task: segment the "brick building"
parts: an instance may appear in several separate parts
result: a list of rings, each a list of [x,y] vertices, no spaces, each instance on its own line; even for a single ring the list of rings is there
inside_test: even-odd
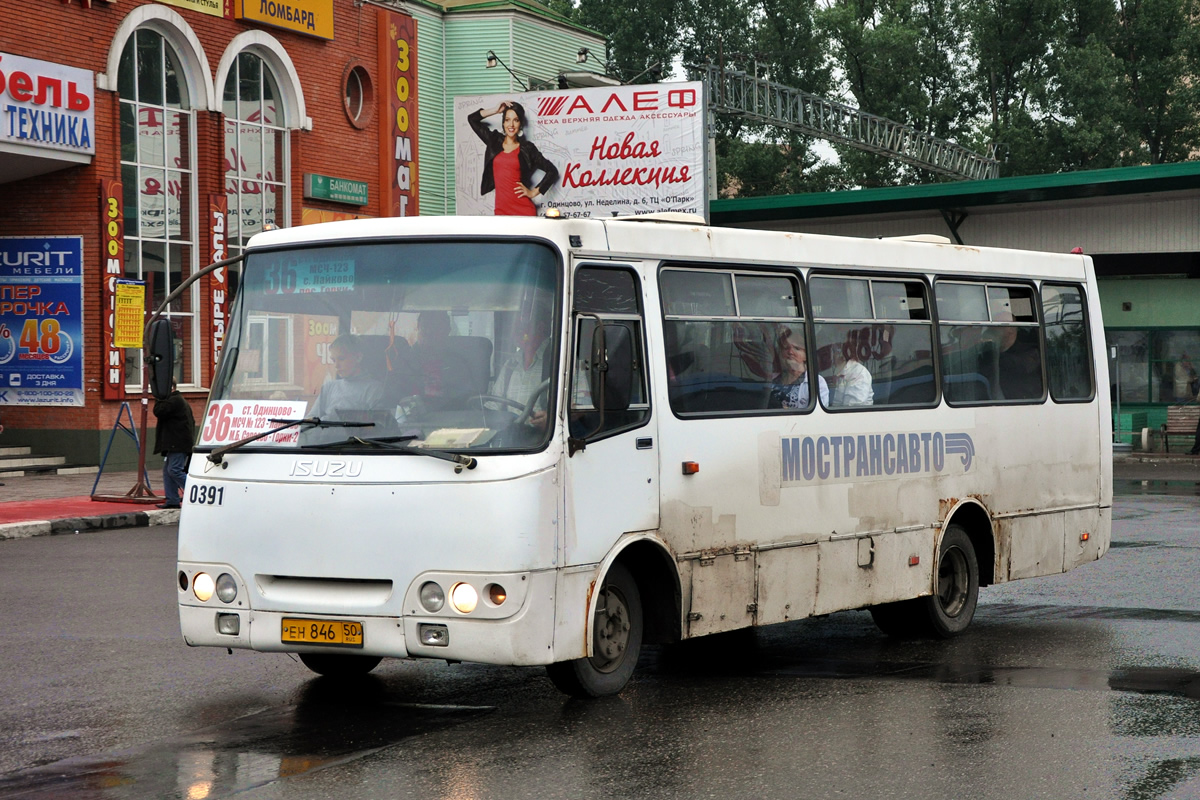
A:
[[[83,464],[99,463],[126,401],[138,420],[142,355],[119,338],[140,321],[116,280],[144,281],[145,305],[154,309],[191,274],[218,259],[238,254],[248,238],[269,223],[281,227],[355,216],[453,212],[453,168],[448,116],[454,95],[507,91],[524,82],[561,80],[582,47],[603,52],[604,40],[528,0],[493,3],[431,2],[389,3],[355,0],[75,0],[39,4],[0,0],[6,23],[0,34],[0,411],[6,429],[4,444],[26,445]],[[225,317],[239,278],[235,267],[205,276],[171,303],[167,313],[176,336],[178,382],[199,417],[223,340]],[[108,464],[128,466],[137,458],[128,437],[116,436]],[[488,51],[500,55],[507,70],[489,70]]]

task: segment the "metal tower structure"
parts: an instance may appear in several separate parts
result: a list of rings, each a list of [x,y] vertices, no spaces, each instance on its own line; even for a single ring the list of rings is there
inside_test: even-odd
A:
[[[986,179],[999,177],[999,163],[994,157],[994,146],[988,156],[983,156],[958,145],[885,118],[866,113],[858,109],[736,70],[710,63],[704,66],[686,66],[693,78],[704,80],[708,87],[708,111],[741,116],[747,120],[774,125],[894,158],[916,167],[961,179]]]

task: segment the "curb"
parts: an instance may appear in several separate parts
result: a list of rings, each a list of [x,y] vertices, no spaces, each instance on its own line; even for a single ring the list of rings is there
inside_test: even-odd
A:
[[[4,524],[0,524],[0,540],[19,539],[50,535],[64,535],[112,529],[150,527],[173,524],[179,521],[180,509],[152,509],[126,513],[46,520],[35,520]]]

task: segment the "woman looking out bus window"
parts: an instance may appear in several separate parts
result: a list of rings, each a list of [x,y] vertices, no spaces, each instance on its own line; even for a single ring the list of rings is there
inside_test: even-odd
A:
[[[787,325],[779,328],[777,356],[779,364],[779,372],[775,379],[775,385],[772,391],[772,405],[787,408],[805,408],[809,405],[810,392],[807,374],[807,353],[802,330],[795,330]],[[824,378],[818,375],[820,400],[826,407],[829,403],[829,393],[828,386]]]

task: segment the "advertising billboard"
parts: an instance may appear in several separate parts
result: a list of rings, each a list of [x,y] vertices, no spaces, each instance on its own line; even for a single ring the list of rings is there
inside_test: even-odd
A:
[[[86,163],[95,153],[94,72],[51,62],[6,53],[0,53],[0,149],[32,156],[55,158],[58,153],[71,155],[76,163]]]
[[[549,206],[568,217],[592,217],[672,211],[707,215],[704,168],[706,148],[703,87],[701,82],[630,85],[454,98],[456,213],[479,215],[543,215]]]
[[[381,122],[382,216],[414,216],[420,213],[419,193],[418,80],[417,57],[417,26],[414,17],[380,8],[379,74],[384,76],[384,95],[381,99],[382,118]]]
[[[83,406],[82,269],[82,237],[0,237],[0,405]]]

